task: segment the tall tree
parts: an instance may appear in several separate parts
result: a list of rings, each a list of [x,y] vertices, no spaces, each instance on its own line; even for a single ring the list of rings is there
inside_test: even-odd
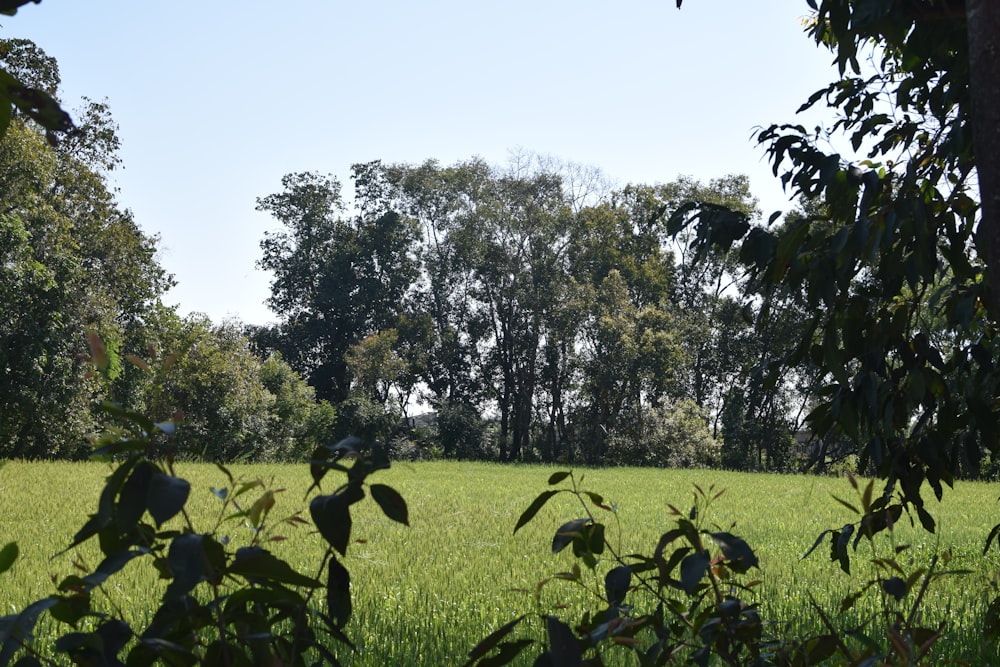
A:
[[[720,207],[690,205],[672,220],[673,230],[696,224],[703,247],[738,243],[751,280],[763,293],[780,287],[794,293],[806,314],[806,331],[784,365],[795,365],[807,358],[827,372],[819,403],[808,418],[812,429],[821,435],[840,430],[857,443],[862,455],[888,481],[885,499],[898,487],[928,529],[935,524],[923,505],[920,488],[926,480],[938,496],[958,472],[974,473],[984,452],[1000,453],[1000,415],[994,398],[1000,391],[996,322],[1000,320],[996,290],[991,285],[1000,271],[991,247],[996,235],[988,205],[981,209],[975,197],[975,174],[993,174],[999,157],[987,149],[995,128],[982,128],[974,113],[978,99],[996,99],[997,80],[970,78],[971,71],[995,66],[999,53],[982,50],[995,36],[986,35],[970,49],[969,34],[991,29],[987,11],[978,22],[966,20],[965,3],[941,0],[881,2],[838,0],[814,1],[813,38],[833,52],[841,77],[813,95],[803,108],[823,102],[838,116],[828,135],[816,136],[799,125],[773,125],[760,133],[776,173],[794,193],[824,200],[827,212],[772,230],[751,226],[746,217]],[[948,335],[933,338],[926,329],[928,307],[946,315]],[[840,137],[864,155],[854,161],[828,149]],[[978,183],[983,204],[996,199],[989,176]]]
[[[283,319],[272,337],[272,343],[298,371],[304,374],[315,388],[318,397],[336,402],[346,399],[350,390],[350,373],[344,354],[368,335],[394,327],[405,306],[404,300],[416,275],[416,231],[413,224],[394,211],[383,208],[377,191],[373,165],[355,165],[352,174],[359,192],[358,213],[348,217],[339,184],[334,178],[313,173],[289,174],[282,179],[283,191],[258,199],[258,210],[269,212],[285,227],[282,231],[268,233],[261,243],[263,255],[259,266],[274,273],[268,305]]]
[[[94,329],[104,337],[109,351],[117,362],[128,351],[130,331],[172,282],[155,260],[156,239],[142,234],[129,212],[121,209],[107,185],[107,173],[117,165],[116,129],[105,104],[89,103],[82,113],[82,130],[54,147],[38,129],[18,116],[10,121],[0,147],[0,247],[3,282],[0,324],[0,448],[8,455],[33,456],[69,455],[85,450],[87,436],[95,429],[89,405],[94,396],[120,396],[132,371],[118,362],[102,376],[85,379],[77,357],[85,351],[85,330]],[[56,94],[59,78],[56,62],[28,42],[4,43],[9,64],[20,76]]]

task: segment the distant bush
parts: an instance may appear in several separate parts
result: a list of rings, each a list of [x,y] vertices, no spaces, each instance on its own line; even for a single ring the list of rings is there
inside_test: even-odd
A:
[[[679,400],[665,403],[648,410],[638,428],[613,432],[608,441],[607,459],[611,464],[624,465],[670,467],[674,468],[713,467],[720,462],[721,444],[710,434],[704,412],[697,404],[689,400]]]

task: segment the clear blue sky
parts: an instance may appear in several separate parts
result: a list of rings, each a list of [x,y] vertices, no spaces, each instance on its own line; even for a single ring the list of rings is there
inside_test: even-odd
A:
[[[521,149],[600,169],[618,184],[667,182],[684,173],[705,180],[731,173],[747,173],[765,212],[790,207],[752,135],[755,126],[797,120],[793,113],[807,96],[833,79],[830,57],[804,35],[800,20],[809,13],[805,0],[687,0],[679,12],[673,0],[352,1],[331,0],[154,2],[130,0],[47,0],[0,19],[0,36],[30,38],[60,62],[64,102],[72,109],[83,95],[109,101],[122,138],[124,169],[112,176],[122,203],[133,210],[143,230],[161,236],[161,262],[180,282],[166,297],[184,313],[200,310],[217,321],[230,316],[258,324],[275,319],[264,305],[270,276],[255,267],[262,235],[277,223],[254,210],[256,198],[278,191],[283,173],[312,170],[336,174],[349,192],[348,166],[371,160],[419,162],[432,157],[445,164],[477,156],[504,166],[511,150]]]

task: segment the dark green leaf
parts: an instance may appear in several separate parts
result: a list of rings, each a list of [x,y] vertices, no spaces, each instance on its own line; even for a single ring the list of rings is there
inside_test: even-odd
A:
[[[587,518],[577,519],[564,523],[556,532],[552,542],[552,553],[559,553],[575,539],[581,535],[583,528],[589,524],[591,520]]]
[[[136,465],[131,474],[123,485],[118,499],[116,516],[119,529],[125,531],[135,526],[147,509],[147,500],[150,495],[151,480],[156,470],[155,466],[147,461],[142,461]]]
[[[10,542],[0,549],[0,573],[4,572],[11,568],[18,556],[19,552],[18,545],[14,542]]]
[[[546,490],[541,493],[529,506],[522,514],[516,524],[513,533],[515,534],[520,528],[529,523],[550,498],[557,494],[562,492],[562,490]]]
[[[152,476],[149,484],[148,509],[158,528],[165,522],[178,514],[183,508],[188,498],[190,491],[190,483],[186,480],[158,472]]]
[[[710,563],[710,553],[706,550],[700,550],[688,555],[681,561],[680,568],[680,586],[687,594],[693,594],[707,571]]]
[[[469,653],[469,659],[463,666],[468,667],[480,658],[484,656],[500,643],[526,616],[522,615],[507,623],[493,632],[477,644]]]
[[[985,639],[992,641],[1000,640],[1000,596],[991,602],[983,618],[983,635]]]
[[[605,577],[605,591],[609,606],[616,607],[622,605],[631,584],[631,568],[627,566],[618,566],[609,571]]]
[[[741,574],[747,572],[750,567],[759,567],[759,561],[750,547],[743,539],[728,532],[711,533],[712,540],[719,546],[729,563],[729,567],[734,571]]]
[[[343,628],[350,619],[352,611],[352,604],[350,588],[350,576],[348,570],[332,556],[329,561],[327,587],[327,605],[329,615],[335,627]]]
[[[850,573],[850,561],[848,548],[850,543],[850,538],[854,531],[854,524],[848,524],[843,527],[839,533],[832,531],[833,535],[831,542],[831,561],[839,561],[841,569],[848,574]]]
[[[0,667],[6,667],[16,652],[24,645],[30,644],[33,639],[33,631],[40,615],[58,602],[58,597],[48,597],[35,602],[16,615],[0,618]]]
[[[581,667],[583,659],[583,653],[578,640],[570,627],[554,616],[546,616],[547,631],[549,639],[550,653],[554,667]]]
[[[571,475],[571,471],[559,471],[551,474],[548,480],[548,485],[555,485],[561,482],[567,478]]]
[[[810,548],[809,546],[809,551],[805,552],[802,556],[802,560],[805,560],[807,556],[816,550],[816,549],[827,535],[836,531],[832,530],[824,530],[816,539],[816,540]]]
[[[286,562],[280,559],[261,547],[253,546],[238,549],[233,560],[228,569],[228,574],[242,576],[249,580],[272,583],[277,583],[314,588],[320,587],[321,583],[315,579],[297,572]]]
[[[408,509],[405,501],[401,495],[393,488],[382,484],[371,484],[370,491],[372,497],[388,518],[408,526]]]
[[[882,587],[885,592],[893,597],[898,601],[901,601],[906,595],[908,591],[907,583],[899,577],[892,577],[881,582]]]
[[[164,600],[180,598],[186,595],[203,580],[202,535],[189,533],[175,537],[171,542],[166,560],[173,577],[164,594]]]
[[[934,518],[926,511],[922,505],[917,505],[916,508],[917,514],[921,524],[925,530],[934,534],[936,526]]]
[[[521,639],[509,642],[503,642],[499,644],[497,654],[483,659],[476,663],[476,667],[501,667],[510,663],[526,648],[536,643],[534,639]]]
[[[313,499],[310,504],[310,511],[313,521],[320,533],[329,544],[342,555],[345,555],[350,539],[352,523],[349,500],[344,493],[324,496],[319,496]]]

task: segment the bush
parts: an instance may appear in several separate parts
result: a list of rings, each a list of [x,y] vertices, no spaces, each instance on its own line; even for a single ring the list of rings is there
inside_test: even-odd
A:
[[[712,467],[720,462],[720,443],[713,438],[708,428],[704,411],[691,400],[677,400],[649,409],[640,426],[631,433],[616,430],[609,438],[606,458],[613,464],[623,465],[683,468],[698,467]]]

